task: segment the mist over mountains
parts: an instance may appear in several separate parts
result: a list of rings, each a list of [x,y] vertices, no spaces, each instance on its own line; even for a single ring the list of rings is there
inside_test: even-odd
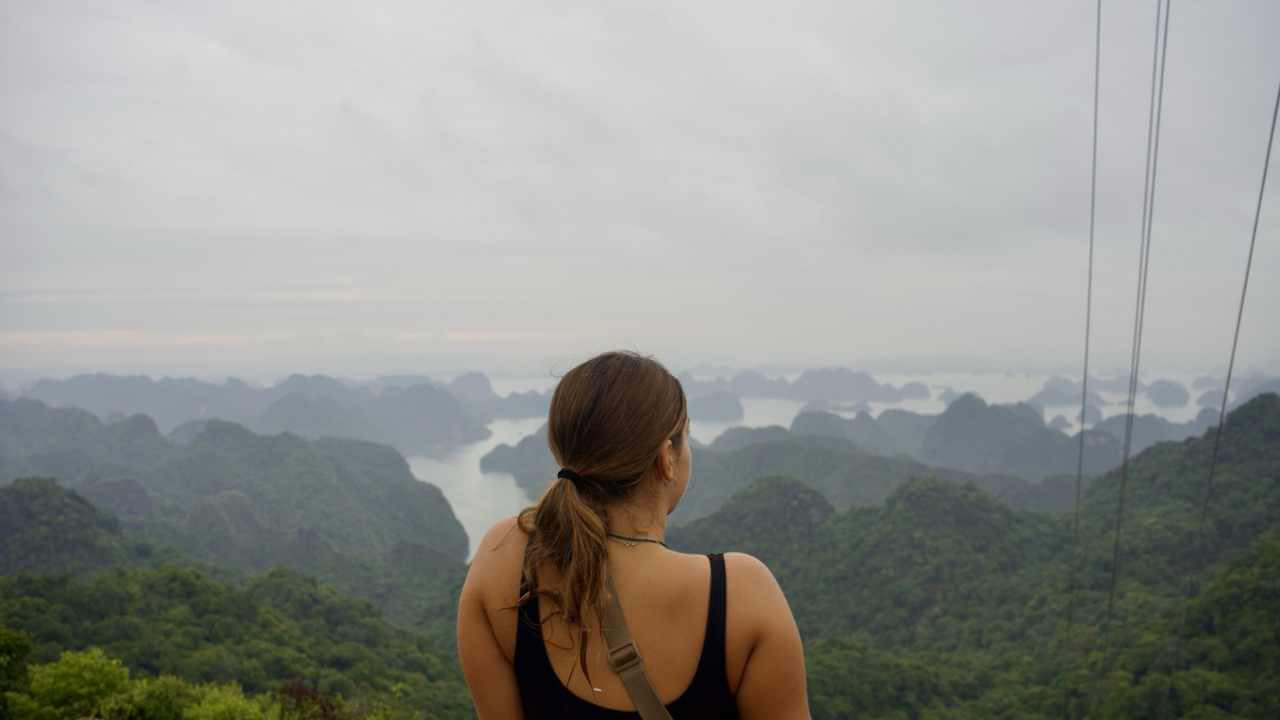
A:
[[[55,405],[84,408],[104,419],[123,415],[146,414],[166,433],[182,424],[212,418],[235,422],[262,433],[290,432],[310,438],[349,437],[391,444],[406,454],[431,454],[488,437],[485,423],[497,417],[523,417],[545,415],[548,397],[541,393],[514,393],[499,397],[482,374],[474,373],[461,376],[449,383],[436,383],[423,376],[388,376],[359,384],[322,375],[293,375],[269,387],[258,388],[231,377],[220,385],[190,378],[154,380],[146,376],[82,375],[63,380],[39,380],[24,395]]]

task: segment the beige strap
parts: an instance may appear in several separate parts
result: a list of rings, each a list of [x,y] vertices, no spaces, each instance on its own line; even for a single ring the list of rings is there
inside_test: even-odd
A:
[[[643,720],[672,720],[670,714],[660,700],[645,673],[643,662],[630,636],[611,576],[606,573],[606,589],[609,597],[604,609],[602,629],[608,652],[608,663],[611,670],[619,676],[637,711]]]

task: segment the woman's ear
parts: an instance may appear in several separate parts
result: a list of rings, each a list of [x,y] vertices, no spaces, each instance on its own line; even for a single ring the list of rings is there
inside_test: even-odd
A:
[[[660,477],[664,483],[674,481],[675,477],[675,456],[673,442],[668,438],[664,442],[658,457]]]

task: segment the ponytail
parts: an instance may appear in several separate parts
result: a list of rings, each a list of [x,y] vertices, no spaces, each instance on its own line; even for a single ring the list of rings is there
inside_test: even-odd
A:
[[[519,525],[531,537],[522,567],[531,587],[538,588],[537,569],[549,565],[557,570],[563,579],[565,592],[551,594],[570,624],[582,624],[589,612],[602,606],[607,555],[607,516],[602,506],[580,490],[574,481],[559,477],[548,489],[536,506],[524,509],[518,517]]]
[[[606,506],[628,500],[651,470],[667,440],[672,440],[678,449],[687,420],[687,400],[679,381],[657,361],[631,352],[611,352],[596,356],[566,373],[557,385],[550,403],[547,440],[550,452],[564,469],[535,505],[519,513],[517,523],[529,538],[523,564],[521,605],[536,597],[547,597],[570,628],[579,630],[579,662],[586,675],[587,630],[592,614],[601,617],[604,604],[609,528]],[[538,576],[538,569],[554,569],[561,579],[556,588],[547,587]]]
[[[536,506],[524,509],[518,516],[518,524],[530,537],[523,563],[523,577],[528,579],[527,589],[517,602],[524,604],[535,594],[548,596],[562,614],[568,626],[579,630],[579,664],[588,683],[587,650],[589,639],[586,620],[593,611],[598,618],[603,618],[603,603],[607,557],[607,515],[599,505],[588,500],[573,480],[560,477],[548,489]],[[555,567],[563,579],[563,593],[543,589],[537,577],[537,569],[545,564]]]

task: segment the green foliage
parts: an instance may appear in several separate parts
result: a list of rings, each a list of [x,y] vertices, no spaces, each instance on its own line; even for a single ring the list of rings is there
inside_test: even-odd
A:
[[[183,720],[265,720],[267,713],[263,702],[245,697],[239,687],[233,683],[225,685],[214,685],[204,688],[197,702],[185,709],[182,716]]]
[[[107,656],[101,649],[93,648],[82,652],[64,651],[56,662],[30,667],[28,689],[24,692],[10,692],[6,694],[11,711],[15,717],[36,720],[55,720],[66,717],[78,718],[97,714],[104,702],[112,696],[125,690],[129,680],[129,672],[119,660]]]
[[[26,634],[0,626],[0,720],[9,720],[13,717],[8,708],[7,693],[25,690],[27,682],[26,666],[32,649],[31,638]]]
[[[29,632],[40,641],[34,657],[38,661],[54,658],[61,650],[100,646],[145,676],[171,674],[191,682],[223,684],[234,682],[253,694],[269,693],[288,680],[301,679],[322,693],[383,703],[392,708],[427,708],[463,711],[470,706],[457,666],[443,642],[390,626],[370,603],[345,599],[329,587],[287,570],[276,570],[239,588],[226,585],[191,567],[119,571],[88,578],[18,576],[0,579],[0,624]]]
[[[430,718],[442,716],[430,711],[424,714],[407,707],[398,708],[382,703],[367,707],[352,704],[339,696],[326,694],[296,681],[281,686],[278,691],[246,695],[238,683],[192,683],[172,675],[131,678],[122,664],[97,647],[83,652],[64,652],[57,661],[30,667],[30,690],[7,692],[14,718],[25,720],[60,720],[64,718],[97,718],[101,720],[389,720],[393,718]],[[467,717],[456,707],[444,709],[448,717]]]
[[[100,511],[78,494],[62,489],[53,478],[18,478],[9,487],[0,487],[0,574],[10,574],[26,570],[57,572],[100,567],[123,562],[127,557],[126,543],[115,518]]]
[[[124,690],[109,698],[101,705],[102,720],[183,720],[186,711],[202,697],[198,688],[173,675],[162,675],[157,677],[141,677],[132,680]]]

